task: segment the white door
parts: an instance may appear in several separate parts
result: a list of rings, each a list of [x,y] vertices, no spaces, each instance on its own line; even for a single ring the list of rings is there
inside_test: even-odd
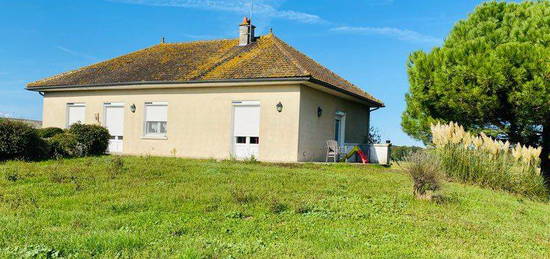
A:
[[[123,152],[123,138],[124,112],[124,108],[123,104],[115,104],[109,103],[111,104],[105,104],[105,126],[109,131],[111,138],[109,141],[108,153],[119,153]]]
[[[234,120],[233,143],[233,153],[236,158],[241,159],[258,158],[259,153],[260,135],[259,137],[260,119],[260,107],[259,102],[244,101],[242,102],[233,102],[234,108]]]

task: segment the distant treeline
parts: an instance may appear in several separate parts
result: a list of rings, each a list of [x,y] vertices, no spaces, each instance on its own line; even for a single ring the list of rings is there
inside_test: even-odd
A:
[[[392,145],[390,148],[391,160],[394,161],[402,161],[409,154],[423,149],[422,147],[412,146],[396,146]]]

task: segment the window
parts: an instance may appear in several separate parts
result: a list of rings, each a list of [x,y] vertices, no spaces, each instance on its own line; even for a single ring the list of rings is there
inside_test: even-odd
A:
[[[236,143],[239,144],[246,144],[246,137],[242,136],[237,136],[236,139]]]
[[[146,102],[145,105],[145,126],[144,124],[145,132],[145,136],[158,137],[167,137],[167,114],[168,104],[164,102]]]
[[[259,144],[259,137],[250,137],[250,144]]]
[[[86,107],[84,103],[68,103],[67,106],[67,122],[66,124],[67,128],[76,123],[85,123],[85,111]]]

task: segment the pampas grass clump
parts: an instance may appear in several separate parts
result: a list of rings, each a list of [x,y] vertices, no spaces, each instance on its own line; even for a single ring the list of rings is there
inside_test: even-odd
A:
[[[447,124],[436,124],[431,126],[432,140],[436,154],[441,162],[442,168],[449,178],[462,182],[477,184],[483,186],[519,194],[538,199],[548,199],[548,194],[539,166],[540,162],[539,156],[542,149],[517,144],[513,146],[507,141],[506,142],[495,140],[482,133],[478,136],[465,131],[463,127],[454,122]]]

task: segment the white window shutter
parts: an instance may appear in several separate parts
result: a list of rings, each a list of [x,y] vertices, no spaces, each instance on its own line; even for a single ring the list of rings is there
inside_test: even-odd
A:
[[[235,124],[234,129],[234,136],[246,136],[259,137],[260,106],[235,106],[234,115],[235,116],[234,121]]]
[[[85,123],[85,109],[86,107],[82,105],[78,105],[80,106],[68,106],[68,126],[70,126],[75,123]]]
[[[147,105],[146,108],[146,121],[163,121],[163,122],[167,121],[167,106],[165,105]]]

